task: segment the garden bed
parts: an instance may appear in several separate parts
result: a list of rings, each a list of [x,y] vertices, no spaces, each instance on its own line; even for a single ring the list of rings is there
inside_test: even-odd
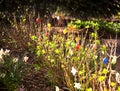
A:
[[[3,79],[3,82],[9,90],[13,89],[31,91],[53,91],[56,89],[61,89],[61,90],[65,89],[68,91],[74,91],[78,90],[89,91],[100,91],[108,89],[108,90],[115,91],[120,89],[119,85],[120,83],[118,78],[120,77],[119,70],[120,70],[119,65],[120,64],[119,57],[120,43],[119,34],[117,37],[117,41],[115,39],[116,35],[112,33],[105,30],[100,29],[96,26],[94,22],[86,22],[88,23],[82,21],[82,27],[75,28],[75,26],[61,27],[52,27],[49,22],[43,29],[38,18],[36,23],[30,21],[30,25],[25,24],[25,21],[21,21],[20,24],[15,23],[11,29],[6,28],[1,35],[1,42],[4,49],[0,51],[3,56],[0,60],[0,67],[4,67],[5,70],[1,71]],[[5,49],[9,48],[10,52]],[[115,46],[116,42],[117,42],[117,46]],[[107,27],[110,28],[112,27]]]

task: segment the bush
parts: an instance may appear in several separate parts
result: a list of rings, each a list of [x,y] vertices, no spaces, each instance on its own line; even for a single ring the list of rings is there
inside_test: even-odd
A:
[[[69,24],[70,25],[59,33],[53,33],[52,30],[51,24],[49,23],[45,24],[43,30],[41,27],[41,23],[38,17],[37,22],[35,22],[33,18],[31,13],[29,16],[29,20],[27,21],[28,18],[24,17],[23,16],[21,20],[18,24],[15,18],[14,19],[13,25],[12,30],[13,28],[13,33],[10,33],[9,36],[11,39],[9,43],[7,44],[11,45],[15,45],[15,50],[13,47],[12,50],[18,51],[22,51],[17,55],[25,54],[32,55],[31,60],[32,58],[32,62],[28,61],[27,62],[28,57],[25,57],[26,61],[24,60],[27,63],[31,63],[31,65],[33,69],[29,69],[32,71],[39,72],[41,67],[46,67],[44,68],[48,70],[45,74],[45,75],[49,80],[49,85],[55,89],[66,89],[72,91],[86,91],[111,90],[115,91],[120,89],[119,84],[120,83],[119,78],[120,74],[116,71],[114,70],[114,66],[116,62],[118,57],[116,54],[116,41],[112,44],[102,44],[98,35],[97,30],[101,29],[105,29],[106,27],[109,29],[113,29],[112,25],[113,25],[117,27],[119,26],[115,23],[110,23],[94,21],[84,21],[78,20]],[[1,67],[3,66],[5,69],[5,73],[4,70],[3,70],[2,74],[3,81],[10,90],[12,90],[17,87],[21,78],[22,65],[24,65],[23,61],[17,61],[15,64],[14,61],[15,59],[8,55],[5,55],[2,60]],[[75,36],[73,32],[74,27],[75,28],[86,28],[87,31],[86,31],[85,35],[80,35],[78,32]],[[89,28],[93,28],[94,31],[91,33],[89,39],[85,39]],[[30,67],[24,66],[28,69]],[[20,56],[21,60],[22,56]],[[115,32],[117,28],[116,27]],[[8,74],[6,74],[7,71]]]

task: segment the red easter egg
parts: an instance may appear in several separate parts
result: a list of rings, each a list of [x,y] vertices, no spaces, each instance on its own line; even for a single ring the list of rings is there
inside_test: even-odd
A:
[[[41,19],[40,21],[40,18],[36,18],[36,23],[40,23]]]
[[[78,42],[75,47],[76,50],[79,50],[80,48],[80,46]]]
[[[47,33],[45,35],[47,38],[49,34]]]

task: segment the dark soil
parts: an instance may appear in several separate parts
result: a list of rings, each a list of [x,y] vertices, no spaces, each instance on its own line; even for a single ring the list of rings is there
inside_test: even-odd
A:
[[[8,91],[6,88],[6,87],[2,82],[1,80],[0,83],[0,91]]]
[[[44,72],[39,72],[32,74],[28,74],[22,81],[22,83],[27,91],[53,91],[50,86],[51,85],[47,83],[49,83],[47,78],[45,77]]]

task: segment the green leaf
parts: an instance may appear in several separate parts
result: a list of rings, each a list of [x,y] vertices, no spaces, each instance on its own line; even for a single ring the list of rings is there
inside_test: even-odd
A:
[[[96,38],[97,36],[97,34],[96,33],[92,33],[89,35],[93,38]]]
[[[53,59],[50,60],[51,64],[52,63],[56,61]]]
[[[52,57],[48,56],[48,60],[52,59],[50,58]]]
[[[101,82],[105,80],[105,76],[99,76],[98,79],[99,82]]]
[[[87,88],[86,91],[92,91],[92,88]]]
[[[74,43],[76,42],[72,42],[71,44],[72,48],[74,48],[76,44]]]
[[[97,75],[96,74],[92,74],[93,79],[94,78],[97,78]]]
[[[30,36],[32,40],[36,40],[38,38],[34,35]]]
[[[36,64],[34,64],[35,71],[36,70],[40,70],[40,65]]]
[[[59,49],[56,49],[55,52],[57,54],[59,54],[60,50],[59,52]]]
[[[102,72],[102,74],[107,74],[109,72],[105,67]]]
[[[117,91],[120,91],[120,87],[119,85]]]
[[[41,51],[39,49],[36,53],[37,56],[39,57],[41,55]]]
[[[95,44],[100,44],[100,41],[99,40],[95,40]]]
[[[106,50],[106,46],[104,45],[103,44],[101,50],[104,51]]]
[[[86,28],[90,28],[90,26],[88,25],[86,26],[84,27]]]
[[[81,75],[85,73],[85,70],[81,70],[83,71],[79,71],[78,74]]]
[[[45,54],[45,50],[43,48],[42,53],[43,54]]]
[[[64,29],[63,32],[63,34],[67,34],[68,30],[66,29]]]

